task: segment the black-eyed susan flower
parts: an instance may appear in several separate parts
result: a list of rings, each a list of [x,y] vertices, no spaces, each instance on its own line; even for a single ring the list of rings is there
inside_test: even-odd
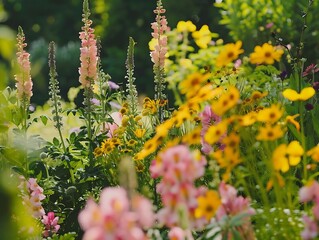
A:
[[[198,127],[194,129],[193,130],[182,137],[182,142],[185,143],[189,144],[190,145],[200,144],[201,142],[201,132],[202,128],[200,127]]]
[[[217,143],[219,140],[220,142],[221,137],[226,134],[227,130],[227,125],[228,127],[227,121],[224,120],[216,124],[209,127],[205,135],[204,134],[204,139],[207,143],[212,144],[210,145]]]
[[[305,101],[309,99],[315,95],[315,89],[312,87],[307,87],[303,89],[302,89],[300,93],[299,93],[292,89],[287,89],[283,91],[283,96],[289,100],[292,101]]]
[[[237,43],[232,43],[226,44],[218,56],[216,60],[216,66],[218,67],[222,67],[227,65],[238,58],[239,55],[244,52],[244,50],[240,48],[242,47],[242,42],[240,41],[235,42]]]
[[[239,100],[240,94],[237,88],[232,86],[231,86],[226,93],[222,94],[219,99],[215,102],[212,103],[212,108],[217,115],[221,116],[226,112],[232,108],[236,105],[237,105]]]
[[[259,133],[256,137],[257,140],[264,141],[273,141],[277,139],[282,137],[284,135],[284,131],[282,129],[280,125],[276,124],[276,125],[267,124],[264,126],[259,128]]]
[[[251,54],[250,55],[250,62],[253,64],[274,64],[275,61],[279,61],[281,57],[284,52],[283,50],[279,48],[275,48],[275,47],[267,43],[265,43],[261,46],[257,46],[254,48],[254,52]]]
[[[281,118],[283,114],[283,110],[279,105],[275,104],[274,104],[269,108],[265,108],[259,111],[257,116],[257,120],[261,122],[271,123],[275,123],[276,122]]]
[[[241,161],[241,160],[239,151],[234,151],[234,149],[230,148],[226,148],[223,150],[220,149],[212,153],[212,157],[216,160],[218,164],[221,168],[225,169],[225,172],[222,177],[224,181],[228,181],[229,180],[232,169],[242,162]]]
[[[136,145],[137,143],[137,141],[133,139],[130,139],[127,143],[128,146],[132,147]]]
[[[198,206],[195,210],[195,217],[198,218],[202,218],[202,217],[206,218],[207,221],[211,219],[215,214],[217,210],[221,204],[221,201],[218,192],[212,190],[208,190],[204,196],[201,196],[197,198]]]
[[[238,148],[240,140],[240,137],[235,133],[233,132],[231,133],[227,136],[224,138],[223,137],[222,143],[226,146],[224,147],[232,149],[236,150]]]
[[[195,72],[194,74],[188,75],[186,79],[180,82],[179,87],[181,93],[186,95],[188,98],[192,96],[195,96],[196,94],[203,84],[204,83],[207,81],[210,76],[210,74],[202,74],[198,72]]]
[[[242,116],[238,117],[238,119],[237,119],[240,126],[250,126],[256,122],[257,120],[257,113],[253,111],[251,112],[250,112]]]

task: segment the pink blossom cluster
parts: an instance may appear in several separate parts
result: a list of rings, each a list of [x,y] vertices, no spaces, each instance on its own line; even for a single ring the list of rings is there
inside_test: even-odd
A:
[[[201,149],[203,153],[208,154],[213,150],[213,147],[203,139],[208,129],[211,125],[215,123],[219,123],[221,121],[221,117],[215,114],[212,109],[210,105],[206,105],[204,109],[199,115],[200,118],[202,123],[202,129],[200,135],[201,135],[201,139],[202,149]]]
[[[203,176],[206,163],[206,159],[197,152],[199,154],[192,153],[185,145],[179,145],[168,149],[164,152],[160,153],[158,158],[152,161],[150,168],[152,178],[162,177],[161,181],[157,186],[157,191],[161,196],[164,208],[160,209],[157,216],[160,224],[164,224],[169,227],[181,226],[184,219],[181,219],[181,210],[184,214],[183,218],[188,219],[190,228],[195,228],[203,224],[204,219],[196,219],[194,215],[195,210],[198,206],[197,197],[203,194],[206,189],[204,188],[195,188],[194,181],[198,178]]]
[[[18,72],[15,76],[17,92],[19,100],[20,99],[25,99],[29,102],[32,95],[33,95],[32,90],[33,83],[31,79],[31,68],[30,59],[29,61],[30,54],[23,49],[28,45],[24,43],[25,39],[22,29],[19,32],[17,36],[17,54],[16,52],[18,67]]]
[[[43,215],[42,223],[45,225],[45,229],[42,233],[43,236],[47,238],[47,237],[51,237],[54,233],[57,233],[60,228],[60,224],[59,226],[58,223],[59,218],[55,216],[54,212],[50,212],[46,215]]]
[[[301,235],[302,239],[306,240],[313,239],[317,238],[319,235],[319,183],[316,181],[312,181],[311,183],[303,187],[299,190],[299,198],[300,202],[306,203],[307,202],[313,202],[314,204],[312,211],[313,218],[310,217],[306,215],[303,216],[303,220],[305,225],[305,229],[302,231]]]
[[[120,187],[109,187],[102,190],[98,205],[92,198],[88,200],[84,209],[79,214],[78,219],[81,227],[85,232],[83,240],[142,240],[147,239],[146,235],[143,230],[143,228],[148,228],[152,226],[154,221],[153,206],[148,199],[145,198],[136,194],[129,201],[126,191]]]
[[[251,224],[250,217],[255,214],[255,210],[250,206],[250,199],[246,198],[242,196],[237,196],[237,190],[233,186],[229,185],[222,181],[219,186],[219,193],[221,197],[221,205],[217,211],[216,215],[217,221],[221,219],[225,216],[235,216],[241,214],[247,214],[247,216],[242,219],[243,221],[239,229],[238,230],[243,238],[244,239],[255,239],[253,229]]]
[[[30,208],[32,216],[36,218],[41,218],[45,213],[44,209],[43,209],[41,201],[45,199],[45,195],[43,193],[43,189],[37,184],[37,180],[35,178],[31,178],[30,177],[28,181],[25,181],[24,177],[22,177],[22,182],[19,187],[22,191],[23,197],[23,204],[24,204]]]
[[[92,21],[88,19],[83,20],[85,24],[82,28],[83,32],[80,32],[79,37],[81,40],[80,57],[81,65],[79,69],[79,73],[80,75],[79,80],[83,87],[86,88],[90,88],[92,84],[97,78],[97,66],[98,58],[97,49],[97,45],[94,33],[94,29],[91,28]]]
[[[156,22],[151,23],[151,29],[152,27],[153,31],[151,34],[153,38],[157,40],[157,44],[155,45],[155,49],[150,53],[152,62],[154,63],[154,66],[163,69],[164,67],[165,56],[167,52],[167,36],[164,35],[168,28],[167,24],[168,24],[166,17],[160,14],[163,14],[167,11],[162,7],[161,2],[154,11],[155,15],[156,13]]]

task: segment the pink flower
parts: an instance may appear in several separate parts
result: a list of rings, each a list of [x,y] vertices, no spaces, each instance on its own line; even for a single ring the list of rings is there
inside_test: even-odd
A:
[[[115,82],[111,81],[108,81],[108,84],[110,89],[114,89],[115,90],[119,88],[119,84],[118,86]]]
[[[114,122],[112,123],[105,123],[106,130],[108,131],[107,136],[111,138],[112,137],[114,136],[114,131],[121,125],[122,119],[122,114],[119,112],[114,112],[111,114],[111,118],[112,118]]]
[[[31,75],[31,68],[30,59],[29,61],[30,54],[25,51],[24,49],[27,45],[28,44],[24,43],[25,40],[25,36],[23,32],[22,28],[19,27],[19,29],[17,37],[17,48],[18,50],[16,54],[17,58],[18,69],[18,73],[15,75],[16,85],[18,97],[20,99],[25,99],[29,102],[32,95],[33,95],[32,90],[33,82],[32,84]]]
[[[150,53],[151,59],[154,64],[155,67],[160,67],[158,68],[163,69],[164,67],[165,56],[167,52],[167,36],[164,35],[167,30],[168,30],[167,21],[166,17],[160,14],[166,13],[165,12],[165,10],[160,3],[154,11],[155,15],[156,13],[156,22],[151,23],[151,29],[152,27],[153,31],[151,34],[153,38],[157,39],[157,44],[155,45],[155,49]]]
[[[318,65],[312,64],[311,65],[310,64],[302,74],[302,77],[304,77],[317,72],[319,71],[319,68],[316,66]]]
[[[202,123],[201,138],[202,149],[201,149],[203,153],[208,154],[213,150],[213,147],[204,140],[204,137],[209,127],[210,126],[215,123],[219,123],[221,121],[221,117],[215,114],[212,109],[210,105],[206,105],[203,111],[199,115],[200,118]]]
[[[79,69],[79,73],[80,75],[79,80],[83,87],[86,88],[90,88],[92,84],[97,78],[97,64],[98,60],[97,51],[97,46],[94,33],[94,29],[91,28],[92,21],[84,17],[83,19],[84,25],[82,28],[83,31],[79,33],[79,37],[81,40],[80,57],[81,65]]]
[[[305,228],[301,233],[301,235],[302,239],[307,240],[313,239],[318,236],[318,227],[316,222],[307,216],[303,216],[303,220],[305,224]]]
[[[48,237],[54,235],[52,234],[57,233],[60,228],[60,225],[58,225],[58,220],[59,218],[55,216],[54,212],[50,212],[46,215],[43,215],[42,223],[45,225],[45,229],[42,234],[43,234],[44,237]]]
[[[314,201],[319,202],[319,185],[317,181],[313,181],[310,185],[302,187],[299,191],[299,198],[300,202],[305,202]]]
[[[170,240],[184,240],[185,238],[185,234],[184,230],[178,227],[174,227],[169,231],[168,236]]]
[[[126,192],[123,188],[110,187],[103,189],[100,198],[99,204],[97,204],[91,199],[88,200],[85,208],[79,214],[78,219],[81,227],[85,232],[83,239],[93,240],[114,239],[114,240],[121,239],[143,240],[147,239],[142,227],[151,227],[153,223],[153,219],[152,204],[146,199],[138,195],[133,195],[131,203],[128,198]]]
[[[152,161],[150,168],[151,175],[153,178],[158,177],[162,177],[161,181],[157,186],[157,191],[161,196],[164,208],[160,209],[157,215],[157,218],[160,224],[164,224],[169,227],[180,226],[184,220],[180,218],[181,214],[187,218],[191,227],[199,226],[198,222],[201,219],[195,219],[194,212],[197,206],[197,197],[203,192],[203,188],[196,188],[194,184],[195,180],[203,175],[206,162],[205,158],[198,154],[193,154],[185,145],[178,145],[160,153],[158,158]]]

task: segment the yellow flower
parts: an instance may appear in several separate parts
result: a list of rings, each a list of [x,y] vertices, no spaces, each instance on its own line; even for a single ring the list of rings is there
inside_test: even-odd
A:
[[[310,156],[314,161],[319,162],[319,145],[318,145],[314,147],[308,151],[307,152],[307,156]]]
[[[194,74],[188,75],[186,79],[180,82],[179,87],[180,91],[182,94],[186,94],[187,97],[192,96],[196,95],[196,94],[203,84],[204,83],[206,82],[210,75],[211,74],[203,74],[196,72]]]
[[[108,140],[104,140],[101,145],[101,149],[104,154],[108,154],[112,152],[115,147],[115,146],[111,139],[106,139]]]
[[[231,172],[234,167],[241,163],[240,155],[239,151],[235,150],[231,148],[226,148],[223,150],[218,150],[212,153],[212,156],[217,162],[221,168],[225,168],[226,171],[225,172],[222,177],[224,181],[228,181]]]
[[[295,90],[291,89],[287,89],[284,91],[283,92],[283,96],[289,100],[292,101],[305,101],[309,99],[314,96],[315,92],[315,91],[313,87],[307,87],[303,89],[302,89],[299,95]]]
[[[227,92],[222,95],[221,96],[217,101],[212,104],[212,108],[217,115],[221,116],[230,109],[232,108],[238,103],[240,94],[237,88],[232,86],[231,86]]]
[[[258,91],[254,91],[251,95],[250,100],[251,98],[254,102],[255,101],[268,95],[268,92],[264,92],[262,93]]]
[[[135,139],[130,139],[127,144],[127,145],[132,147],[132,146],[136,145],[137,141],[133,140]]]
[[[300,131],[300,126],[299,122],[298,122],[294,119],[300,115],[298,114],[291,116],[287,116],[286,118],[286,122],[289,123],[293,124],[297,130],[298,131]]]
[[[103,154],[103,152],[101,148],[98,147],[94,149],[94,156],[97,157],[104,155]]]
[[[142,138],[145,134],[146,130],[144,129],[138,128],[140,129],[136,129],[134,132],[135,136],[138,138]]]
[[[258,112],[257,119],[259,121],[269,123],[274,123],[278,121],[282,116],[283,114],[283,110],[281,109],[279,105],[274,104],[269,108],[265,108]]]
[[[239,117],[238,120],[240,126],[250,126],[256,122],[257,118],[257,113],[253,111],[251,112],[250,112],[245,115]]]
[[[212,190],[208,190],[204,196],[201,196],[197,198],[198,206],[195,210],[195,216],[196,218],[200,218],[205,217],[207,221],[211,219],[215,214],[217,210],[221,204],[221,201],[219,196],[217,192]]]
[[[277,49],[271,45],[267,43],[265,43],[261,46],[257,46],[254,48],[254,52],[251,54],[250,55],[250,62],[253,64],[264,64],[262,63],[268,64],[272,64],[276,61],[279,61],[281,57],[284,52],[282,49]]]
[[[227,121],[224,121],[224,120],[219,123],[215,125],[210,126],[207,131],[205,135],[204,136],[205,141],[210,144],[214,144],[219,141],[222,136],[226,133],[227,129]]]
[[[272,141],[282,137],[284,134],[283,130],[282,130],[280,125],[277,125],[273,126],[269,124],[265,125],[267,126],[261,127],[259,129],[259,133],[256,137],[257,140],[266,141]]]
[[[194,130],[183,136],[182,141],[184,143],[186,143],[190,145],[200,144],[201,142],[201,127],[198,127],[194,129]]]
[[[189,31],[187,32],[192,32],[196,31],[196,26],[190,21],[179,21],[177,25],[177,31],[180,32],[184,32]]]
[[[280,145],[274,150],[272,158],[274,169],[278,171],[286,172],[288,171],[290,166],[295,166],[299,163],[304,152],[303,148],[302,147],[298,141],[293,141],[287,146],[286,144],[282,144]]]
[[[219,67],[225,66],[227,65],[234,60],[235,60],[238,58],[239,54],[243,53],[244,51],[245,50],[241,49],[242,43],[241,41],[237,41],[234,45],[234,43],[226,44],[223,49],[218,56],[216,62],[216,66]]]
[[[213,36],[214,36],[215,38],[216,34],[211,33],[208,26],[207,25],[203,25],[199,31],[196,31],[192,33],[193,38],[194,38],[196,44],[201,48],[206,49],[209,43],[210,43]]]
[[[225,144],[226,148],[229,148],[235,150],[238,148],[240,140],[239,136],[233,132],[227,136],[222,140],[223,144]]]

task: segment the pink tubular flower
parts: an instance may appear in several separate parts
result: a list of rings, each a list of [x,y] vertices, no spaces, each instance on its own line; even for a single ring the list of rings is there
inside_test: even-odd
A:
[[[54,212],[50,212],[46,215],[43,215],[42,223],[45,225],[45,229],[42,234],[43,234],[44,237],[48,237],[54,235],[52,234],[57,233],[60,228],[60,225],[58,225],[58,220],[59,218],[55,216]]]
[[[41,218],[45,213],[44,209],[43,209],[41,201],[45,199],[45,195],[43,193],[43,189],[38,185],[36,180],[35,178],[31,178],[27,181],[26,182],[23,176],[21,179],[22,181],[19,187],[22,193],[23,203],[24,204],[29,207],[31,213],[34,218]]]
[[[159,210],[157,217],[160,223],[165,225],[171,228],[175,226],[181,226],[184,219],[180,219],[181,211],[189,223],[190,227],[198,227],[201,223],[202,219],[196,219],[194,213],[197,206],[197,197],[202,194],[203,189],[195,187],[194,182],[197,178],[201,177],[204,173],[204,167],[207,160],[199,154],[193,154],[185,145],[179,145],[168,149],[164,152],[160,153],[158,159],[153,160],[150,167],[150,171],[153,178],[162,177],[161,181],[157,186],[157,191],[161,196],[164,207]]]
[[[167,36],[164,35],[167,30],[168,30],[167,21],[166,17],[160,14],[164,14],[166,10],[163,7],[161,1],[158,1],[157,7],[154,11],[154,13],[158,15],[156,15],[156,22],[151,23],[151,27],[153,30],[152,34],[151,34],[153,38],[157,40],[157,44],[155,45],[155,49],[150,53],[152,62],[153,62],[155,67],[159,67],[161,69],[165,68],[164,67],[165,55],[167,52]]]
[[[24,49],[27,45],[28,44],[24,43],[25,40],[25,36],[21,27],[20,26],[18,30],[17,41],[17,50],[16,57],[17,55],[18,72],[15,76],[18,98],[27,100],[29,102],[32,95],[33,95],[32,90],[33,82],[32,84],[31,75],[31,68],[30,59],[29,61],[30,54],[25,51]]]
[[[108,239],[113,240],[121,239],[126,240],[143,240],[147,239],[142,228],[151,227],[154,221],[152,209],[152,204],[144,197],[136,195],[132,196],[131,203],[128,198],[126,192],[123,188],[110,187],[102,190],[99,204],[97,204],[91,199],[88,200],[85,208],[79,214],[78,219],[81,227],[85,232],[83,239],[92,240]]]
[[[312,181],[311,183],[306,186],[302,187],[299,191],[299,198],[300,202],[305,202],[314,201],[319,203],[319,183],[316,181]]]
[[[80,75],[79,80],[84,88],[90,88],[92,84],[97,78],[97,64],[98,60],[97,53],[97,46],[94,33],[94,29],[91,28],[92,21],[88,19],[89,12],[83,13],[83,19],[84,25],[82,28],[83,31],[79,33],[81,41],[80,56],[81,65],[79,69],[79,73]]]

